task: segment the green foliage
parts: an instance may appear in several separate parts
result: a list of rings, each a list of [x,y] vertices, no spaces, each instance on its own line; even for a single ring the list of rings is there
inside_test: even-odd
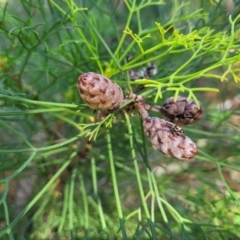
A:
[[[65,0],[61,1],[21,0],[16,4],[13,0],[2,5],[0,16],[1,49],[0,58],[0,139],[0,239],[7,239],[236,239],[240,238],[239,184],[240,166],[239,101],[240,17],[239,0],[214,1],[206,0],[197,1],[117,0],[103,0],[91,1]],[[195,159],[188,163],[167,158],[152,148],[144,136],[140,118],[135,112],[129,115],[119,110],[98,122],[94,121],[94,114],[79,98],[76,86],[78,75],[91,71],[96,72],[115,80],[128,95],[136,86],[144,85],[143,95],[147,102],[160,104],[169,96],[185,95],[204,104],[205,116],[196,126],[183,128],[185,132],[198,145],[199,153]],[[158,65],[158,73],[151,79],[141,79],[130,81],[129,70],[145,67],[150,61]],[[232,107],[227,104],[230,98]],[[226,105],[220,106],[224,100]]]

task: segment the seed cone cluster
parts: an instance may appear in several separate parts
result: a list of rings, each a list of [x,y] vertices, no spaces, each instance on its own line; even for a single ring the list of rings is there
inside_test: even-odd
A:
[[[144,132],[148,139],[151,143],[153,148],[161,152],[166,156],[173,157],[179,160],[189,160],[195,157],[198,151],[194,142],[184,134],[180,126],[188,124],[192,124],[200,119],[203,114],[203,109],[202,104],[198,107],[192,99],[188,101],[186,97],[179,96],[176,102],[173,97],[167,99],[164,103],[162,107],[146,104],[144,102],[142,95],[130,94],[129,98],[133,100],[133,106],[136,108],[143,119],[143,126]],[[110,112],[119,108],[124,103],[128,100],[124,98],[122,89],[115,83],[109,79],[97,73],[89,72],[90,73],[85,73],[78,78],[78,88],[80,96],[91,109],[99,109],[104,116]],[[149,116],[148,111],[150,110],[159,112],[170,120],[168,121],[155,117]]]
[[[181,128],[176,125],[172,123],[156,117],[150,117],[145,109],[143,104],[137,102],[135,105],[143,119],[143,126],[144,132],[148,139],[151,143],[153,148],[161,152],[166,156],[173,157],[179,160],[189,160],[195,157],[198,151],[196,146],[194,142],[188,137],[184,134]]]
[[[201,103],[199,103],[199,109],[198,107],[193,100],[189,100],[188,102],[186,97],[179,96],[176,101],[175,103],[174,98],[175,97],[171,97],[166,100],[163,105],[160,109],[160,112],[172,122],[180,126],[189,124],[193,124],[201,118],[203,114],[203,108]]]
[[[109,79],[99,74],[93,72],[89,72],[81,75],[78,79],[78,85],[77,85],[79,93],[81,97],[89,107],[93,109],[108,110],[114,110],[119,108],[124,98],[123,92],[121,88],[115,83]]]

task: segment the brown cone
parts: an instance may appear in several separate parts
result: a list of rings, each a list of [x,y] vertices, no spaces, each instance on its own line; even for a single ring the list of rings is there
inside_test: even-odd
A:
[[[93,72],[89,72],[81,75],[78,79],[78,85],[77,85],[79,93],[81,97],[86,103],[89,107],[93,109],[110,110],[114,110],[119,108],[122,102],[124,97],[122,89],[115,83],[109,79],[99,74]]]
[[[153,148],[161,152],[166,156],[173,157],[179,160],[188,160],[192,159],[196,155],[198,151],[196,146],[194,142],[188,137],[184,134],[181,128],[176,125],[172,123],[156,117],[150,117],[146,109],[145,108],[144,103],[139,97],[140,101],[135,102],[135,106],[139,113],[143,119],[143,126],[144,132],[147,137],[152,144]]]
[[[143,120],[143,126],[145,134],[151,143],[153,148],[161,152],[166,156],[173,157],[179,160],[189,160],[195,157],[198,151],[196,146],[194,142],[182,132],[181,128],[171,123],[159,118],[155,117],[148,117]]]
[[[189,124],[193,124],[201,118],[203,114],[203,107],[201,103],[199,101],[199,109],[193,100],[189,100],[188,102],[186,97],[179,96],[176,102],[174,102],[174,97],[171,97],[166,100],[160,110],[160,112],[172,122],[180,126]]]

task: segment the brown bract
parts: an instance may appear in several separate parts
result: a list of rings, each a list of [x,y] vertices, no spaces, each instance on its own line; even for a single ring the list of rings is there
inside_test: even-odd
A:
[[[123,101],[124,97],[123,92],[120,86],[115,83],[111,80],[99,74],[93,72],[89,72],[81,75],[78,79],[78,83],[77,85],[79,93],[81,97],[88,106],[93,109],[108,110],[113,110],[118,109]]]

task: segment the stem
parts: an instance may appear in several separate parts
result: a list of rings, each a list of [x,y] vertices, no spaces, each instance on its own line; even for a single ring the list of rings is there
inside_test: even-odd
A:
[[[98,189],[97,178],[97,174],[95,158],[93,156],[91,159],[91,168],[92,176],[93,190],[94,196],[97,200],[97,207],[101,223],[103,229],[105,229],[107,227],[103,211],[100,198],[98,194]]]
[[[129,9],[129,13],[127,21],[125,26],[125,30],[128,26],[129,27],[133,14],[134,11],[132,10],[134,9],[136,0],[133,0],[133,2],[130,11]],[[116,56],[118,55],[120,50],[122,47],[124,41],[127,34],[124,32],[121,38],[115,51],[114,54]],[[121,60],[121,57],[120,58]]]
[[[76,173],[76,169],[74,169],[72,173],[70,181],[69,194],[68,210],[69,212],[69,227],[71,236],[74,238],[74,227],[73,220],[75,216],[74,215],[74,209],[73,211],[74,205],[74,191],[75,181]]]
[[[148,172],[148,174],[152,183],[155,197],[156,197],[157,203],[160,210],[162,216],[165,223],[168,223],[168,219],[163,208],[163,207],[160,196],[157,186],[155,178],[153,172],[152,173],[149,169]]]
[[[89,215],[88,200],[87,193],[85,185],[83,175],[81,171],[80,173],[80,188],[82,195],[83,207],[84,211],[85,223],[85,229],[89,229]]]
[[[119,218],[123,218],[122,210],[121,207],[121,203],[118,188],[117,184],[116,171],[115,173],[114,159],[112,149],[111,137],[109,129],[107,127],[106,131],[106,135],[107,143],[108,154],[110,165],[111,172],[112,176],[113,187],[116,203],[116,204],[118,215]]]
[[[142,183],[138,166],[137,161],[136,154],[133,141],[133,135],[132,126],[129,117],[127,113],[125,113],[125,116],[127,124],[128,130],[129,138],[131,153],[134,165],[137,181],[141,199],[143,206],[144,211],[147,217],[147,218],[152,220],[147,206],[144,194],[143,187]]]

